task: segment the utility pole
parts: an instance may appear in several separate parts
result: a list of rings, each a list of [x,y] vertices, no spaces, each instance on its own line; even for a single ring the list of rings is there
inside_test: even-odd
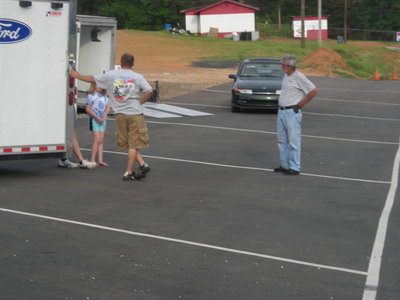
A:
[[[319,47],[322,47],[322,20],[321,22],[322,14],[322,0],[318,0],[318,37]]]
[[[278,20],[278,27],[280,33],[281,31],[281,0],[277,0],[277,4]]]
[[[304,48],[305,48],[305,21],[304,23],[305,15],[305,0],[301,0],[301,47]]]
[[[347,0],[344,0],[344,43],[346,43],[347,39]]]

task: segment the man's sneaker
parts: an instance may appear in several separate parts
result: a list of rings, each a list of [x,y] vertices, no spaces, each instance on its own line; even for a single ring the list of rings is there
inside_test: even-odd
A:
[[[78,163],[74,163],[70,161],[67,159],[63,160],[61,158],[58,162],[58,167],[61,168],[77,168],[79,166]]]
[[[133,175],[136,180],[139,180],[147,176],[146,175],[145,173],[144,173],[139,169],[135,171],[134,170]]]
[[[283,174],[286,175],[290,175],[288,176],[295,175],[300,175],[300,171],[292,170],[294,169],[290,169],[288,170]]]
[[[135,181],[136,179],[134,175],[135,174],[128,174],[128,172],[125,172],[123,175],[123,176],[122,180],[125,181]]]
[[[279,167],[274,169],[274,172],[281,173],[285,173],[289,170],[288,169],[282,168],[280,165]]]
[[[96,167],[97,167],[97,163],[96,162],[92,162],[88,161],[85,159],[83,159],[83,160],[79,162],[79,167],[81,168],[88,169],[92,169]]]
[[[150,172],[151,168],[150,167],[147,163],[144,163],[143,165],[139,167],[139,169],[143,177],[146,176],[147,173]]]

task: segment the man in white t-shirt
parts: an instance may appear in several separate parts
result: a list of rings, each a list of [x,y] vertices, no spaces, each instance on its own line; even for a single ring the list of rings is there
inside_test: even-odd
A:
[[[278,172],[288,175],[299,175],[301,166],[300,162],[301,158],[301,127],[302,113],[301,109],[310,101],[314,98],[318,91],[314,84],[303,74],[296,70],[297,58],[293,55],[284,55],[281,60],[282,71],[286,73],[283,79],[281,93],[279,99],[279,107],[277,119],[277,138],[280,160],[280,166],[273,171]]]
[[[134,63],[134,57],[131,53],[126,53],[121,56],[121,69],[111,70],[105,73],[96,75],[82,75],[72,69],[71,76],[80,80],[88,82],[95,82],[98,87],[103,89],[107,89],[111,99],[110,105],[115,114],[117,123],[116,130],[116,135],[117,143],[120,149],[128,151],[128,160],[127,167],[122,179],[128,181],[142,178],[150,171],[150,167],[145,163],[139,151],[142,148],[148,147],[149,143],[148,129],[144,117],[142,104],[151,98],[154,90],[141,74],[137,73],[132,70]],[[139,164],[139,169],[134,173],[134,164],[137,160]]]

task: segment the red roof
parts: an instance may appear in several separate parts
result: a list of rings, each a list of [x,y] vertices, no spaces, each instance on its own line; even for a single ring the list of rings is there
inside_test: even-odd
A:
[[[200,14],[221,14],[238,13],[242,13],[253,12],[256,10],[261,10],[257,7],[248,5],[234,1],[228,0],[224,0],[226,1],[221,1],[210,5],[198,7],[191,8],[179,11],[183,13],[191,15]]]

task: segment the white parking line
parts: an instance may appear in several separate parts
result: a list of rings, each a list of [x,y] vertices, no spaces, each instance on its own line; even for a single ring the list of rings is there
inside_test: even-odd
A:
[[[219,167],[252,170],[271,172],[275,172],[273,169],[254,167],[243,166],[223,164],[215,163],[200,161],[189,160],[173,158],[161,157],[158,156],[142,155],[144,157],[163,160],[177,161],[191,163],[196,164],[209,165]],[[349,181],[362,182],[382,184],[390,184],[390,181],[382,181],[365,179],[355,178],[344,177],[324,175],[307,173],[302,173],[301,172],[302,176],[306,176],[324,178],[328,178],[332,179]],[[126,153],[107,151],[103,152],[118,154],[124,154]],[[87,149],[88,151],[91,149]]]
[[[353,118],[360,119],[374,120],[389,121],[396,121],[396,122],[400,121],[400,119],[386,118],[368,117],[364,116],[350,115],[336,114],[316,113],[305,111],[303,111],[303,114],[317,115],[333,117]],[[173,104],[188,106],[210,107],[217,108],[229,108],[232,106],[225,105],[227,106],[217,105],[198,104],[194,103],[181,103],[177,102]],[[380,103],[370,103],[368,104],[395,105],[400,105],[400,104]],[[360,102],[358,101],[354,101],[350,100],[346,102]],[[328,100],[331,101],[335,101],[333,100]],[[338,100],[336,101],[340,101],[342,100]],[[173,102],[169,102],[167,103],[171,103]]]
[[[228,130],[246,132],[258,133],[276,135],[276,132],[267,131],[261,130],[257,130],[238,128],[226,127],[206,125],[203,125],[187,123],[164,122],[160,121],[147,121],[147,123],[156,124],[183,126],[194,127],[206,128],[224,130]],[[398,145],[398,142],[376,141],[371,140],[349,139],[331,137],[321,136],[306,135],[302,135],[303,138],[307,138],[324,139],[342,141],[350,142],[365,143],[379,144],[394,145]]]
[[[274,172],[274,170],[272,169],[256,167],[252,167],[235,165],[224,164],[208,162],[183,159],[157,156],[145,155],[142,154],[143,157],[148,158],[163,160],[175,161],[203,165],[207,165],[217,167],[252,170],[268,172]],[[358,182],[373,183],[380,184],[390,184],[390,181],[383,181],[366,179],[358,178],[345,177],[325,175],[308,173],[300,173],[304,176],[317,177],[322,178],[326,178],[340,180]],[[104,153],[123,155],[127,156],[127,152],[111,151],[103,150]],[[82,151],[91,151],[91,149],[81,148]]]
[[[334,90],[347,91],[356,92],[354,91],[370,93],[375,92],[380,94],[383,93],[392,93],[396,94],[400,93],[400,91],[395,91],[379,90],[362,90],[348,89],[332,88],[328,88],[318,87],[318,90]],[[210,89],[206,89],[205,91],[213,92],[226,93],[231,93],[231,91],[218,90]]]
[[[385,203],[385,205],[381,214],[375,239],[372,251],[370,258],[367,277],[364,291],[362,300],[375,300],[378,288],[381,265],[382,258],[385,242],[388,224],[391,211],[393,206],[398,184],[398,180],[400,159],[400,147],[399,147],[394,160],[393,167],[392,175],[391,184]]]
[[[232,106],[226,105],[221,105],[203,104],[191,103],[173,102],[166,102],[164,103],[171,104],[181,105],[188,106],[197,106],[204,107],[221,108],[229,108]]]
[[[400,91],[396,91],[390,90],[380,89],[376,90],[372,89],[371,90],[365,89],[360,90],[354,89],[333,88],[328,88],[318,87],[318,90],[332,90],[337,91],[335,90],[344,91],[358,92],[371,93],[376,93],[380,94],[385,93],[389,94],[391,93],[396,94],[400,93]]]
[[[319,101],[338,102],[355,103],[359,103],[376,105],[380,105],[395,106],[400,106],[400,103],[391,103],[372,101],[357,100],[347,99],[340,99],[326,98],[322,98],[316,97],[315,99]]]
[[[354,274],[365,276],[368,274],[363,271],[346,268],[313,263],[297,260],[274,256],[265,254],[239,250],[235,249],[212,245],[210,244],[200,243],[178,239],[157,235],[149,234],[100,225],[77,221],[59,218],[43,215],[20,211],[4,208],[0,208],[0,211],[14,214],[23,215],[31,217],[55,221],[58,222],[67,223],[82,226],[121,233],[131,235],[160,240],[193,246],[205,248],[237,254],[256,257],[289,263],[306,266],[319,269],[323,269]]]
[[[303,114],[317,115],[321,116],[338,117],[345,118],[362,119],[371,120],[388,121],[392,121],[399,122],[400,120],[400,119],[386,118],[370,117],[351,115],[333,114],[316,113],[308,112],[303,112]]]
[[[208,116],[213,114],[180,107],[174,105],[170,105],[162,103],[158,103],[148,102],[143,105],[144,115],[149,117],[160,118],[178,118],[182,116],[193,116],[191,117],[200,116]]]
[[[180,107],[163,103],[155,103],[149,102],[144,104],[144,107],[147,108],[164,111],[169,112],[176,114],[188,116],[207,116],[212,115],[212,114],[190,109]]]
[[[147,116],[157,118],[178,118],[182,116],[174,114],[173,114],[166,112],[150,109],[146,107],[144,107],[144,115]]]

